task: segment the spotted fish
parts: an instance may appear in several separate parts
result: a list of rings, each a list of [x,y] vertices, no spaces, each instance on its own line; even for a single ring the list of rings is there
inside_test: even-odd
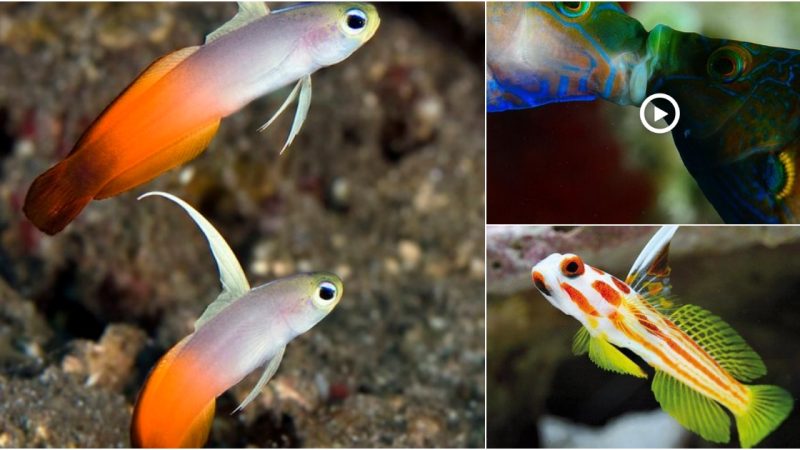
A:
[[[487,2],[487,50],[486,69],[487,91],[487,110],[491,112],[535,107],[554,102],[587,101],[602,98],[622,105],[640,104],[644,97],[647,81],[644,60],[646,32],[639,22],[627,15],[617,3],[593,2]]]
[[[649,34],[647,42],[648,93],[663,92],[676,99],[681,109],[681,117],[672,135],[685,165],[709,200],[726,223],[796,223],[800,218],[800,193],[796,175],[800,145],[800,51],[724,39],[713,39],[694,33],[680,32],[659,24]]]
[[[629,349],[656,370],[651,389],[661,407],[682,425],[710,442],[727,443],[730,439],[730,420],[725,408],[733,414],[742,447],[753,447],[784,421],[793,408],[793,399],[788,392],[777,386],[745,384],[766,374],[766,367],[754,350],[722,319],[695,305],[677,305],[671,294],[668,259],[669,244],[678,227],[662,227],[646,245],[634,263],[625,281],[586,264],[575,254],[551,254],[532,268],[532,281],[548,302],[566,314],[576,318],[582,325],[573,342],[574,354],[588,353],[590,359],[603,369],[644,378],[648,377],[639,365],[618,349]]]

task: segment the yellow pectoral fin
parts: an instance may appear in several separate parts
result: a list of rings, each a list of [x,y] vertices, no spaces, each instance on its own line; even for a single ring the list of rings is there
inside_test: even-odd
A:
[[[95,199],[107,198],[119,194],[151,180],[168,170],[184,163],[194,158],[206,148],[217,132],[220,122],[218,119],[212,123],[203,127],[179,141],[157,152],[151,157],[128,169],[108,182],[95,197]]]
[[[596,364],[603,369],[622,374],[627,374],[642,378],[647,378],[647,376],[638,365],[631,360],[615,347],[603,338],[591,337],[588,346],[589,358]]]
[[[590,335],[588,331],[585,327],[581,326],[573,338],[572,350],[574,355],[578,356],[584,354],[588,351],[589,345]]]

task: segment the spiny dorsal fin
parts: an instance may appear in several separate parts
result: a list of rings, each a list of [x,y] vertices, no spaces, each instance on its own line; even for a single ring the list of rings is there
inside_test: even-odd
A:
[[[242,403],[234,410],[232,414],[241,410],[256,398],[266,384],[275,374],[279,366],[286,348],[285,345],[278,350],[275,356],[271,359],[265,367],[264,372],[257,383]]]
[[[602,338],[594,337],[590,337],[588,345],[589,358],[596,364],[603,369],[622,374],[627,374],[642,378],[647,378],[647,376],[638,365],[606,340]]]
[[[660,312],[668,315],[678,306],[671,298],[670,271],[668,254],[671,240],[679,226],[664,226],[653,236],[640,253],[631,268],[625,282],[637,292],[650,304]]]
[[[199,46],[191,46],[170,53],[159,58],[152,63],[113,100],[98,117],[98,118],[79,139],[73,148],[70,153],[71,154],[83,148],[92,141],[97,131],[105,129],[97,126],[102,119],[106,118],[106,113],[121,102],[128,102],[133,101],[146,91],[173,69],[200,48]]]
[[[728,372],[737,379],[744,382],[748,382],[766,375],[767,370],[761,358],[744,340],[737,332],[719,317],[696,305],[684,305],[672,314],[670,318],[675,324],[688,335]]]
[[[664,372],[657,369],[652,386],[655,397],[663,409],[679,422],[683,426],[709,441],[719,443],[728,443],[730,438],[730,420],[724,409],[712,400],[706,397]]]
[[[141,195],[139,199],[155,195],[167,198],[182,207],[195,222],[205,236],[217,264],[223,289],[215,301],[210,304],[201,316],[195,323],[195,330],[199,328],[231,303],[241,297],[250,290],[250,286],[242,269],[235,255],[219,232],[201,214],[188,204],[179,198],[167,193],[155,191]]]
[[[258,1],[252,2],[238,2],[238,12],[234,17],[217,29],[207,35],[205,42],[207,44],[215,40],[228,33],[244,26],[269,14],[269,10],[264,2]]]

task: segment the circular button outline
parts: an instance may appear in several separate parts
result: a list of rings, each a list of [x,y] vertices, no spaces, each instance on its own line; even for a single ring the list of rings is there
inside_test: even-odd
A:
[[[647,97],[643,102],[640,108],[640,120],[646,129],[652,133],[663,134],[671,131],[677,125],[680,118],[680,109],[677,102],[669,95],[661,93],[656,93]],[[645,111],[648,104],[659,98],[664,99],[671,103],[675,110],[675,118],[666,128],[656,128],[648,123],[645,116]]]

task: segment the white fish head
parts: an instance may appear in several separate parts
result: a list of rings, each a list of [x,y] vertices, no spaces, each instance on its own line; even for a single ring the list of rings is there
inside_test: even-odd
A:
[[[340,62],[348,57],[370,39],[374,35],[380,24],[380,18],[374,6],[367,3],[323,3],[314,5],[307,8],[314,8],[313,31],[307,34],[304,42],[313,60],[321,66],[328,66]]]
[[[283,317],[288,325],[296,335],[306,332],[330,313],[341,300],[343,293],[343,284],[340,278],[334,274],[321,272],[320,273],[302,274],[280,280],[288,285],[287,294],[282,299],[283,304],[281,308]]]
[[[553,253],[532,267],[531,278],[536,287],[551,304],[566,314],[579,318],[584,315],[570,294],[570,289],[574,296],[576,290],[594,310],[605,310],[610,308],[593,286],[594,282],[600,280],[607,284],[611,282],[611,276],[584,263],[580,257],[574,254],[563,254]]]

